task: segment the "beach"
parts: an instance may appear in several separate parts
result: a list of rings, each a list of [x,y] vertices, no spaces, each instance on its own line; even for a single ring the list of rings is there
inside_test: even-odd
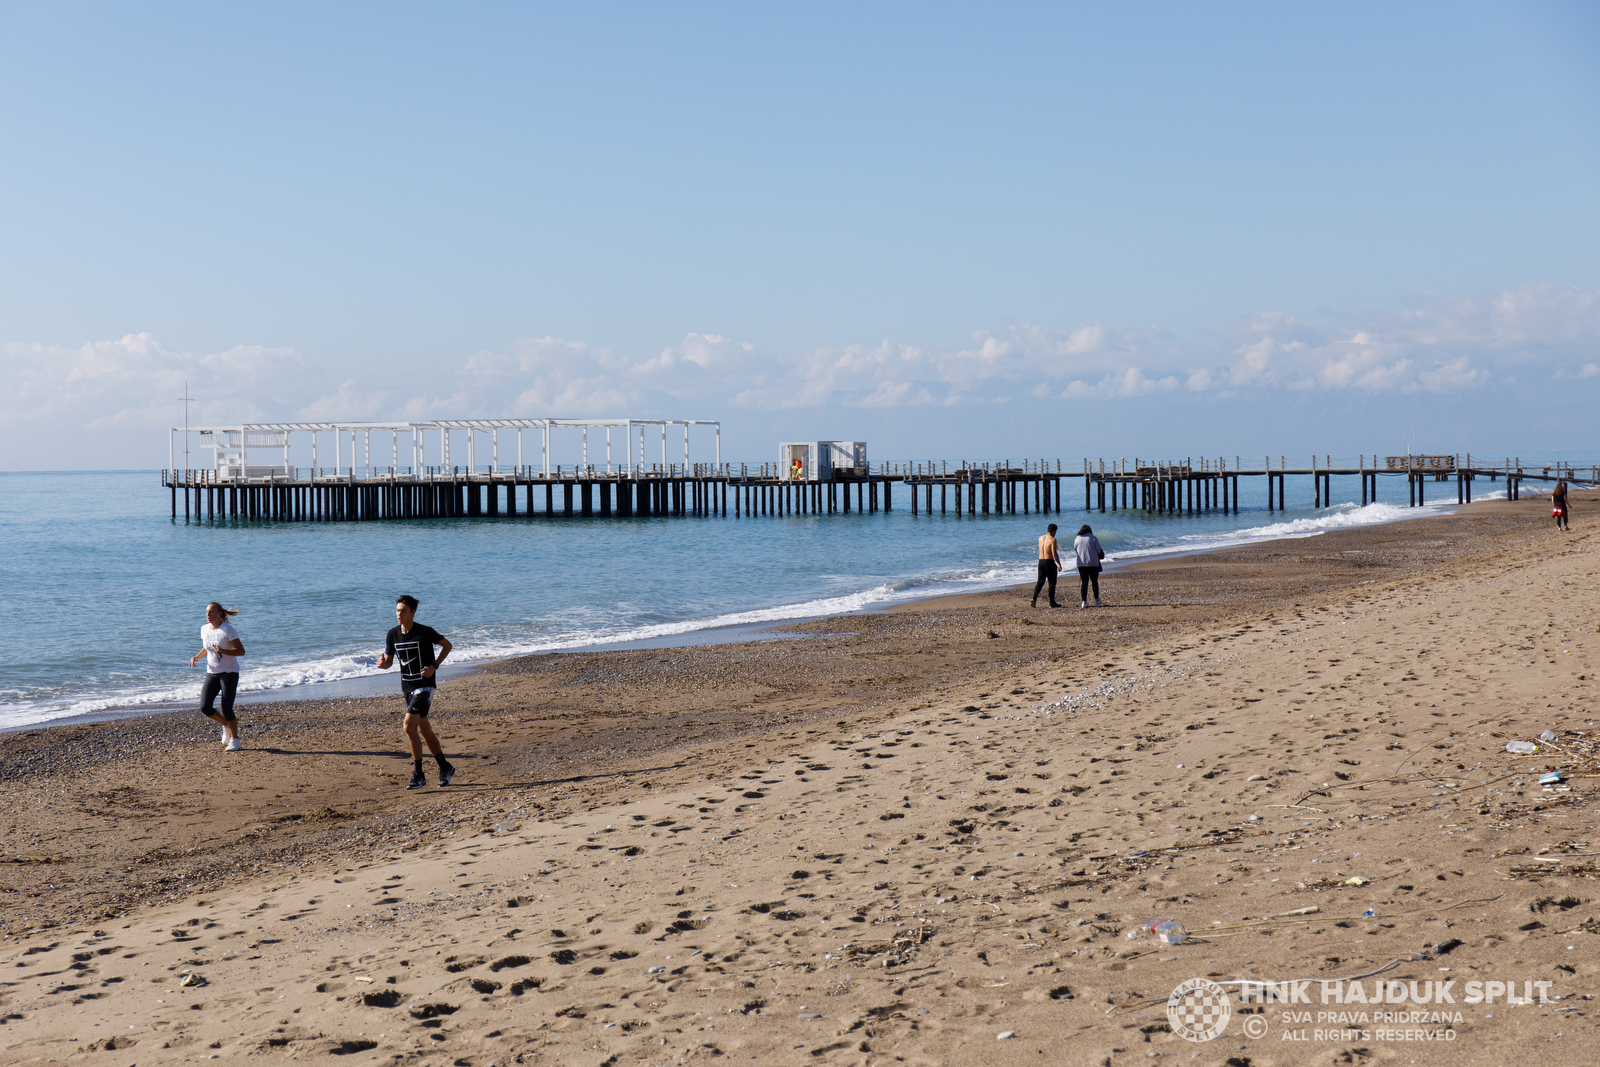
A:
[[[1144,562],[1104,577],[1105,608],[1078,611],[1072,575],[1063,576],[1062,611],[1028,607],[1028,587],[927,600],[799,624],[794,640],[527,656],[498,662],[440,688],[433,719],[458,774],[455,785],[407,793],[398,696],[241,706],[245,752],[223,753],[215,726],[193,712],[8,734],[0,879],[0,1062],[143,1064],[253,1055],[265,1063],[333,1055],[400,1063],[672,1064],[695,1058],[768,1063],[1026,1064],[1504,1062],[1514,1053],[1583,1060],[1594,1038],[1597,816],[1593,794],[1594,534],[1551,530],[1548,501],[1475,503],[1454,514]],[[1231,1012],[1213,1039],[1196,1043],[1173,1031],[1167,996],[1196,978],[1221,986]],[[1162,918],[1188,927],[1180,945],[1125,934]],[[1504,748],[1548,729],[1558,737],[1528,757]],[[1199,1033],[1218,1022],[1215,1002],[1181,1024]],[[1600,494],[1573,494],[1580,524]]]

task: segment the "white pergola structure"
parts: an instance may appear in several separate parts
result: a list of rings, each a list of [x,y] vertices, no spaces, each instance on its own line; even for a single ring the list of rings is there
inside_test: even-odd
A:
[[[526,471],[524,430],[540,430],[540,469],[550,476],[552,432],[575,428],[582,433],[582,466],[590,471],[589,430],[605,430],[605,473],[616,472],[613,431],[623,429],[625,440],[624,468],[630,471],[647,463],[647,431],[660,428],[661,466],[668,467],[668,427],[683,427],[683,467],[691,466],[690,435],[691,426],[711,426],[715,430],[714,464],[720,468],[720,421],[667,419],[476,419],[417,422],[314,422],[238,424],[233,426],[173,427],[169,430],[169,464],[175,464],[177,453],[175,434],[200,433],[200,447],[213,449],[215,477],[226,480],[291,473],[290,450],[292,434],[309,434],[312,470],[318,470],[320,435],[333,434],[335,472],[344,468],[373,470],[373,435],[378,433],[381,464],[381,434],[391,434],[390,464],[384,465],[397,472],[403,468],[401,440],[407,438],[405,453],[413,474],[426,468],[430,430],[438,433],[434,454],[440,467],[451,468],[451,431],[467,431],[467,471],[476,471],[476,441],[479,433],[490,434],[491,472],[500,470],[500,430],[516,432],[516,466]],[[275,460],[281,449],[281,463],[250,463],[250,452],[271,451]],[[349,451],[346,465],[344,446],[348,439]],[[638,444],[637,459],[634,450],[636,428]]]

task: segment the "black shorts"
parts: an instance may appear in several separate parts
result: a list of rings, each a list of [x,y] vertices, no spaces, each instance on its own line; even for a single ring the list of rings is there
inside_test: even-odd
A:
[[[431,708],[431,703],[434,693],[434,685],[419,682],[415,683],[402,681],[402,694],[406,702],[408,714],[426,718]]]

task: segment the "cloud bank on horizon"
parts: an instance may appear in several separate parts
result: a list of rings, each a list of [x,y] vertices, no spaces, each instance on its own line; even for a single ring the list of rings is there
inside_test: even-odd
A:
[[[281,347],[240,345],[218,353],[178,352],[147,332],[73,347],[9,342],[1,355],[13,402],[0,411],[8,435],[43,424],[74,425],[91,434],[130,429],[164,429],[180,421],[184,388],[196,399],[188,415],[194,425],[262,421],[356,421],[486,417],[721,417],[731,409],[767,412],[835,406],[870,410],[1040,401],[1119,400],[1174,394],[1205,394],[1222,398],[1266,393],[1449,394],[1513,382],[1582,380],[1600,376],[1600,291],[1530,284],[1483,298],[1418,297],[1393,313],[1331,316],[1316,324],[1269,312],[1248,316],[1196,342],[1148,325],[1115,330],[1096,323],[1060,330],[1030,325],[974,334],[970,347],[944,349],[887,341],[782,354],[709,333],[693,333],[646,358],[633,358],[587,341],[547,337],[514,341],[499,350],[474,352],[429,378],[388,368],[352,368]]]

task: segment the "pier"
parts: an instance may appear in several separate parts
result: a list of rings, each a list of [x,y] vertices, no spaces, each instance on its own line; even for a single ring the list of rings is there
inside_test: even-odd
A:
[[[434,421],[423,423],[286,423],[174,428],[169,434],[169,455],[176,461],[175,434],[182,433],[187,456],[190,433],[200,436],[200,451],[212,452],[211,465],[163,471],[163,482],[172,492],[172,515],[176,519],[180,489],[185,517],[217,517],[291,521],[345,521],[542,514],[622,516],[726,514],[726,494],[716,491],[727,480],[720,459],[720,423],[707,420],[609,420],[499,419]],[[568,466],[550,463],[553,433],[576,431],[581,462]],[[715,436],[710,462],[693,462],[689,434],[694,427],[709,427]],[[683,464],[669,459],[668,431],[683,431]],[[603,462],[590,462],[591,431],[603,433]],[[536,431],[540,463],[528,463],[526,431]],[[659,431],[661,462],[646,462],[652,432]],[[452,463],[452,442],[464,435],[466,464]],[[334,466],[325,468],[318,463],[324,442],[332,445]],[[295,446],[310,452],[308,468],[290,462]],[[500,463],[501,432],[512,438],[505,443],[515,462]],[[490,463],[476,462],[481,438]],[[596,460],[600,460],[602,441],[595,440]],[[436,463],[427,463],[430,442]]]
[[[1313,509],[1331,505],[1333,477],[1359,477],[1361,506],[1379,502],[1379,477],[1405,479],[1407,507],[1426,505],[1428,483],[1456,481],[1457,504],[1472,503],[1474,483],[1504,481],[1508,500],[1519,500],[1522,482],[1600,481],[1600,466],[1585,469],[1564,465],[1526,466],[1513,457],[1487,463],[1468,454],[1386,456],[1359,456],[1355,462],[1336,462],[1332,455],[1312,456],[1307,464],[1291,466],[1286,458],[1265,456],[1259,468],[1235,455],[1231,469],[1226,458],[1187,458],[1180,462],[1128,463],[1124,460],[1083,464],[1085,511],[1107,511],[1108,497],[1112,511],[1132,507],[1152,512],[1189,513],[1217,510],[1238,513],[1240,478],[1265,477],[1268,512],[1286,511],[1286,487],[1289,477],[1310,477],[1313,489]]]
[[[1268,512],[1287,511],[1287,481],[1310,478],[1313,508],[1333,502],[1333,478],[1359,477],[1361,505],[1383,500],[1412,507],[1427,504],[1430,487],[1454,481],[1458,504],[1470,503],[1475,485],[1503,483],[1508,499],[1519,500],[1523,483],[1600,482],[1600,468],[1525,464],[1513,457],[1488,462],[1468,455],[1359,456],[1353,461],[1326,455],[1291,464],[1283,455],[1249,463],[1242,457],[1186,457],[1180,460],[1118,459],[882,462],[828,469],[818,478],[774,464],[734,464],[721,461],[720,423],[708,420],[505,420],[392,423],[295,423],[175,428],[176,433],[199,434],[212,462],[204,466],[176,463],[161,472],[175,518],[324,522],[443,518],[676,516],[741,518],[888,512],[896,506],[897,490],[913,515],[1063,514],[1071,480],[1081,480],[1084,512],[1137,510],[1152,514],[1239,513],[1241,480],[1265,478]],[[552,433],[578,434],[578,464],[552,464]],[[697,461],[691,453],[691,429],[712,433],[711,455]],[[669,452],[668,432],[682,431],[682,461]],[[334,466],[318,465],[324,443],[332,446]],[[529,455],[526,431],[537,432],[538,457]],[[313,461],[307,467],[291,461],[296,446]],[[505,442],[509,464],[500,464],[501,434],[515,435]],[[477,462],[480,441],[490,462]]]

